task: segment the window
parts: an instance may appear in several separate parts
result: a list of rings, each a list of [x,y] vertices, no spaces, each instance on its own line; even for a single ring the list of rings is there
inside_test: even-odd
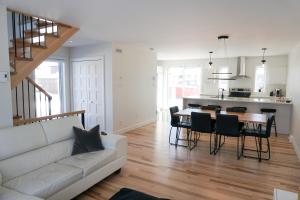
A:
[[[224,89],[226,91],[230,90],[229,89],[229,81],[227,80],[219,80],[218,83],[218,87]],[[228,67],[221,67],[219,72],[222,73],[228,73],[229,71]],[[228,78],[228,75],[224,74],[220,74],[219,77],[222,78]]]
[[[255,72],[255,84],[254,89],[255,87],[254,91],[257,92],[261,92],[265,90],[266,75],[265,71],[265,67],[263,66],[257,66]]]
[[[158,72],[157,87],[157,98],[158,96],[157,102],[157,106],[158,110],[165,110],[171,106],[177,106],[182,107],[182,98],[185,96],[193,96],[200,95],[201,81],[202,72],[200,67],[190,67],[181,66],[177,67],[157,67]]]
[[[45,61],[36,68],[34,74],[35,82],[39,85],[52,96],[51,105],[51,114],[58,114],[64,111],[64,89],[63,85],[64,61],[62,60],[48,60],[46,61]],[[43,101],[37,101],[37,105],[36,105],[38,112],[37,111],[37,116],[43,116],[47,115],[46,105]],[[37,89],[36,94],[37,98],[39,98],[40,93],[39,93]],[[39,109],[41,108],[46,108],[44,109]]]

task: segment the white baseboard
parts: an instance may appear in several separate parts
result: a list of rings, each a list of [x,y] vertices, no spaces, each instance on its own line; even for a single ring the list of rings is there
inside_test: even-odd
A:
[[[139,128],[148,124],[152,123],[156,121],[156,117],[155,119],[145,120],[147,121],[139,122],[137,123],[121,129],[120,129],[112,132],[115,134],[123,134],[129,131],[133,130],[137,128]]]
[[[289,136],[289,140],[293,145],[294,149],[299,160],[300,160],[300,149],[297,144],[293,135],[291,135]]]

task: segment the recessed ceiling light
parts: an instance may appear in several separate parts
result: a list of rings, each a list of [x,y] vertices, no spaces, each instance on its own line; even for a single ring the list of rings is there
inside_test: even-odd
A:
[[[73,43],[72,39],[71,41],[70,39],[69,43]]]

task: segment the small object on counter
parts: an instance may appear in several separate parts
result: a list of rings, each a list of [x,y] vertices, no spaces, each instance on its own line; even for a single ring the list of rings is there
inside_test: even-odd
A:
[[[274,96],[274,92],[272,90],[270,93],[270,96]]]
[[[286,103],[291,103],[292,101],[288,99],[287,98]]]

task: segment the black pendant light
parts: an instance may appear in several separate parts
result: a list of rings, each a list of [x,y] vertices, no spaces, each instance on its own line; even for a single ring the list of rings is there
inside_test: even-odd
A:
[[[209,62],[209,67],[212,68],[213,62],[212,61],[212,57],[213,51],[210,51],[209,54],[210,59]]]
[[[262,48],[263,53],[261,62],[264,68],[266,62],[265,57],[265,53],[267,49],[268,48]]]

